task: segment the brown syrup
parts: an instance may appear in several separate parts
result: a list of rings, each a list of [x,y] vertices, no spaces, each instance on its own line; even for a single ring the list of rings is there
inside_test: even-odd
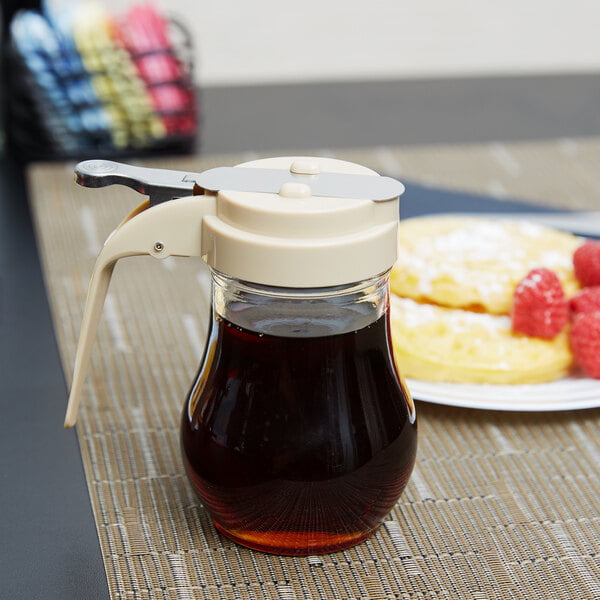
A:
[[[245,546],[272,553],[303,555],[334,551],[352,546],[368,537],[392,508],[406,484],[413,467],[416,450],[416,427],[411,401],[397,377],[390,351],[388,314],[359,331],[313,338],[290,338],[262,335],[242,329],[222,319],[215,319],[203,363],[187,400],[182,420],[182,452],[189,477],[219,531]]]

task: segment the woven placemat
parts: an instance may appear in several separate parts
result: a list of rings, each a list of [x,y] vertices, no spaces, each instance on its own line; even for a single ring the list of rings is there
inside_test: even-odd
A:
[[[78,433],[111,596],[124,599],[249,598],[291,600],[327,598],[402,599],[600,599],[599,409],[550,413],[510,413],[463,409],[418,403],[419,451],[415,470],[406,490],[386,522],[371,539],[352,549],[328,555],[299,558],[272,556],[241,548],[216,533],[186,479],[180,458],[178,425],[182,403],[202,353],[209,308],[208,276],[200,260],[135,258],[119,261],[109,292],[83,400]],[[363,163],[385,173],[427,183],[574,208],[598,208],[600,140],[589,139],[531,143],[344,150],[327,154]],[[73,163],[33,165],[29,172],[30,198],[64,371],[70,380],[89,275],[102,242],[125,214],[142,200],[126,187],[85,190],[72,183]],[[235,164],[253,157],[246,155],[175,159],[145,164],[195,171],[218,165]]]

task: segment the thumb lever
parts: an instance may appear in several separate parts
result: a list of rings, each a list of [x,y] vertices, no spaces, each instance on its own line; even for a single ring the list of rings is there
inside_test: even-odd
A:
[[[133,166],[107,160],[88,160],[79,163],[75,168],[75,181],[80,185],[90,188],[96,188],[119,184],[129,187],[142,194],[149,196],[151,206],[176,198],[198,194],[203,192],[187,172],[162,169],[153,169]]]

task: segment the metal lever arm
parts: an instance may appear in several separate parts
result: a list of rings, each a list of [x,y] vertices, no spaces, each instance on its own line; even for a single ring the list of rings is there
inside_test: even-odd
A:
[[[95,338],[109,284],[116,262],[121,258],[138,255],[150,255],[161,259],[170,256],[202,256],[202,220],[204,216],[216,213],[216,198],[212,196],[194,196],[175,200],[149,208],[149,201],[144,202],[122,221],[106,241],[97,259],[91,276],[76,355],[73,377],[65,421],[65,427],[72,427],[76,422],[82,389],[89,364],[92,346]]]
[[[252,168],[242,167],[218,167],[199,173],[190,173],[160,169],[142,168],[105,160],[89,160],[78,164],[75,170],[77,183],[83,186],[96,188],[116,184],[124,185],[150,197],[150,202],[152,206],[170,199],[205,192],[216,192],[224,190],[278,194],[284,184],[291,182],[302,183],[310,187],[311,195],[351,199],[369,199],[376,202],[393,200],[403,193],[405,187],[394,178],[352,173],[334,173],[324,172],[312,175],[293,172],[283,169]]]
[[[150,197],[150,202],[152,206],[172,199],[196,194],[199,190],[193,178],[188,178],[188,172],[163,169],[153,169],[133,166],[108,160],[94,159],[81,162],[75,167],[75,181],[84,187],[95,188],[118,184],[126,186]]]

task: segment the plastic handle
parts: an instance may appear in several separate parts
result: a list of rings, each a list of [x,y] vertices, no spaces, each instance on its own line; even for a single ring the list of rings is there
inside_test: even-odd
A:
[[[97,259],[91,276],[76,355],[73,377],[65,421],[65,428],[72,427],[76,423],[82,388],[88,369],[92,347],[96,334],[112,273],[117,260],[128,256],[143,255],[150,255],[160,259],[170,256],[202,256],[202,221],[204,216],[216,214],[216,198],[212,196],[194,196],[175,200],[149,208],[149,201],[144,202],[125,218],[107,239]]]

